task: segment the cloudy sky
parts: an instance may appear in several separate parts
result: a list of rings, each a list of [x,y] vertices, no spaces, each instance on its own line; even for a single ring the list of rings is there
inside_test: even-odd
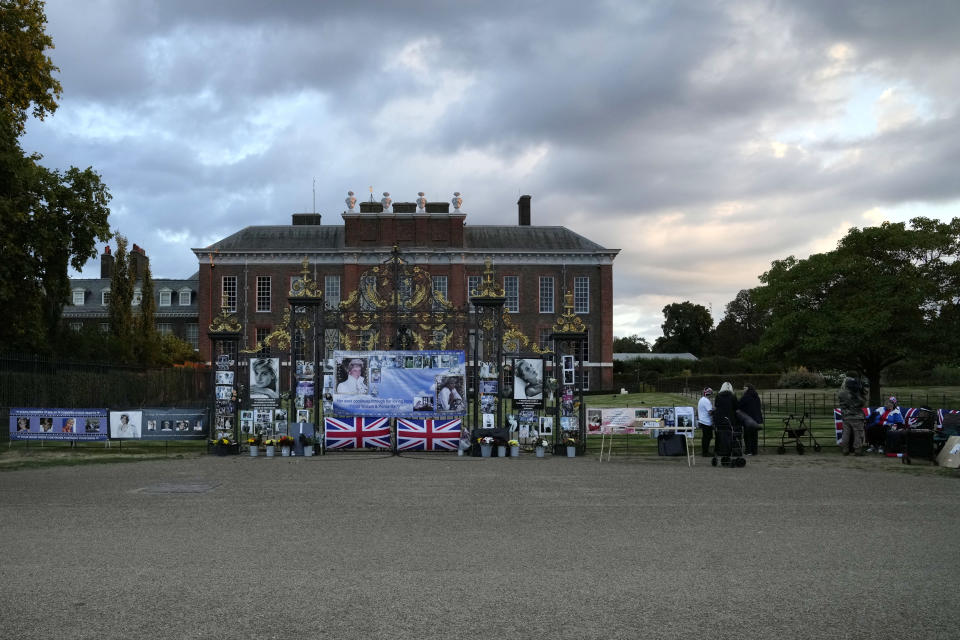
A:
[[[44,154],[47,167],[94,166],[112,191],[112,226],[147,250],[156,277],[188,278],[198,267],[190,248],[206,246],[249,224],[289,224],[290,214],[315,208],[327,223],[339,223],[346,192],[389,191],[397,201],[412,201],[419,190],[440,202],[462,191],[468,224],[516,224],[518,194],[532,194],[533,224],[563,225],[621,253],[615,262],[614,333],[659,337],[663,305],[686,300],[710,307],[716,323],[739,289],[753,287],[773,259],[831,249],[848,228],[925,216],[947,219],[960,215],[960,46],[960,3],[955,0],[607,1],[483,2],[318,0],[47,0],[47,14],[64,93],[55,116],[29,124],[23,148]],[[96,278],[99,263],[92,261],[82,275]]]

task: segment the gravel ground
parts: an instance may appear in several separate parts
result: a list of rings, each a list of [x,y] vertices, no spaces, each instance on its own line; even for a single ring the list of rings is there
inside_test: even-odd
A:
[[[690,638],[957,638],[952,602],[958,581],[949,550],[960,528],[960,477],[918,461],[910,467],[885,458],[844,458],[837,455],[760,455],[742,469],[713,468],[703,457],[690,469],[681,458],[623,457],[601,463],[595,458],[479,459],[440,455],[335,454],[309,459],[200,458],[0,472],[0,533],[7,547],[0,568],[1,638]]]

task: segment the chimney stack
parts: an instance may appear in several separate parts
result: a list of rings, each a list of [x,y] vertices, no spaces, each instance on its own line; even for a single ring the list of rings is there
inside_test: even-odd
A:
[[[114,263],[114,257],[111,252],[110,246],[108,245],[104,248],[104,252],[101,256],[101,273],[100,277],[103,279],[108,279],[112,278]]]
[[[148,259],[143,248],[134,243],[131,250],[128,255],[129,265],[129,272],[131,277],[135,282],[143,279],[145,272]]]
[[[528,195],[523,195],[519,197],[518,203],[519,226],[531,226],[531,200],[532,196]]]

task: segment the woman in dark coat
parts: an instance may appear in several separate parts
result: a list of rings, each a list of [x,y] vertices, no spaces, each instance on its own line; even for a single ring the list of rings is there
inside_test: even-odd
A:
[[[764,421],[763,416],[761,399],[754,386],[749,384],[745,384],[743,393],[738,405],[738,409],[742,411],[754,421],[761,429]],[[743,433],[744,437],[745,451],[747,456],[758,454],[758,444],[759,428],[748,428],[745,423]]]
[[[730,382],[724,382],[715,400],[713,417],[715,434],[717,438],[715,448],[715,455],[722,456],[729,456],[732,443],[732,436],[731,429],[736,423],[736,412],[738,401]]]

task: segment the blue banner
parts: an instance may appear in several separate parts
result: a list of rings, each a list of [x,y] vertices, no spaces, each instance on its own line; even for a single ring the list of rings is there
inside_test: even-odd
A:
[[[207,412],[203,409],[177,409],[144,408],[125,411],[110,411],[110,439],[173,440],[190,440],[205,439],[208,435]]]
[[[11,408],[10,413],[10,440],[64,441],[90,441],[107,440],[108,416],[107,409],[22,408]]]
[[[334,351],[334,375],[329,377],[330,388],[323,391],[333,396],[333,410],[336,415],[357,416],[381,416],[419,418],[436,418],[462,416],[466,413],[465,370],[465,355],[463,351]]]

